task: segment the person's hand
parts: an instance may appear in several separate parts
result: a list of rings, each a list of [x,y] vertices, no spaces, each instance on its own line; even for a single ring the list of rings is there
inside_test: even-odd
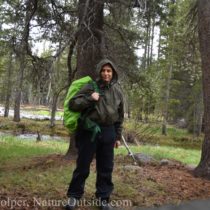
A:
[[[100,100],[99,99],[99,93],[95,92],[91,94],[92,99],[96,101]]]
[[[114,147],[116,148],[120,148],[119,147],[121,144],[120,140],[116,140]]]

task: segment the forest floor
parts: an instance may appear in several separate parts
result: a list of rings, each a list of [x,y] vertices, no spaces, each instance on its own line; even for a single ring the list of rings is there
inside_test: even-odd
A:
[[[115,168],[113,174],[113,178],[115,185],[115,189],[112,195],[112,200],[118,201],[119,209],[131,209],[135,206],[141,207],[158,206],[166,204],[178,204],[183,201],[206,199],[210,198],[210,181],[201,178],[197,178],[193,176],[192,172],[181,163],[177,162],[173,166],[167,165],[162,166],[149,164],[139,167],[133,166],[130,158],[118,154],[115,158]],[[0,182],[2,186],[0,190],[0,196],[1,204],[0,209],[11,209],[12,201],[15,209],[62,209],[62,205],[66,198],[65,194],[68,185],[66,181],[70,179],[71,174],[75,164],[75,160],[69,161],[64,159],[62,154],[52,154],[47,156],[31,157],[21,161],[16,160],[0,166],[0,171],[4,171],[0,175]],[[93,199],[95,174],[95,160],[91,165],[91,175],[87,182],[86,192],[84,196],[89,201]],[[78,207],[78,210],[89,210],[98,209],[95,207],[87,207]],[[125,207],[125,200],[128,200],[130,207]],[[3,176],[8,176],[6,181],[2,184]]]
[[[0,209],[19,209],[24,210],[35,209],[62,209],[66,202],[66,193],[71,176],[75,166],[75,160],[68,160],[64,159],[64,155],[68,147],[68,140],[63,143],[50,141],[50,143],[43,142],[39,143],[34,142],[21,145],[17,139],[9,141],[0,136]],[[156,164],[146,164],[142,166],[134,166],[130,157],[120,154],[115,155],[115,167],[113,173],[113,180],[115,187],[111,198],[114,206],[118,206],[119,210],[125,209],[130,210],[136,207],[142,207],[161,206],[167,204],[179,204],[184,201],[210,199],[210,180],[208,180],[194,176],[191,168],[178,161],[172,161],[176,164],[168,164],[164,165]],[[0,117],[0,131],[7,132],[13,134],[38,133],[51,135],[68,136],[68,132],[63,126],[62,121],[57,121],[55,127],[49,128],[49,121],[43,121],[26,119],[22,119],[20,123],[13,122],[11,118],[7,119]],[[177,150],[175,151],[187,151],[182,153],[183,158],[188,155],[188,149],[195,148],[199,152],[201,145],[201,140],[194,140],[186,134],[184,130],[171,128],[168,136],[164,138],[156,133],[149,138],[145,138],[146,134],[143,135],[146,142],[139,142],[144,144],[150,142],[161,147],[164,145],[170,145],[172,150],[181,147],[187,150]],[[95,210],[97,209],[94,197],[96,176],[95,161],[92,162],[89,179],[87,179],[84,197],[82,201],[85,206],[76,208],[79,210]],[[155,128],[149,128],[149,134],[152,130],[158,130]],[[45,114],[41,106],[40,114]],[[33,106],[26,109],[34,111]],[[190,153],[193,159],[196,153]],[[132,129],[130,134],[135,134]],[[162,153],[162,159],[166,153]],[[129,127],[133,128],[132,123]],[[59,148],[56,147],[59,143]],[[90,203],[93,204],[90,208]]]

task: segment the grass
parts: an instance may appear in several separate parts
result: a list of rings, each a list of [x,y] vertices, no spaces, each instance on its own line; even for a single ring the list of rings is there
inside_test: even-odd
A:
[[[141,146],[131,146],[130,149],[131,149],[133,153],[142,153],[147,154],[152,156],[156,159],[158,160],[165,159],[171,159],[179,161],[185,164],[188,164],[197,165],[200,159],[201,152],[198,150],[192,149],[188,149],[178,148],[170,146],[155,146],[147,145],[143,145]],[[122,154],[124,155],[128,153],[126,149],[126,148],[123,147],[115,151],[116,154]]]
[[[68,147],[68,143],[64,141],[48,141],[40,142],[36,143],[35,141],[25,139],[23,140],[10,136],[6,137],[2,136],[0,139],[0,168],[3,167],[0,171],[0,184],[5,191],[12,192],[16,189],[17,192],[22,189],[23,189],[27,192],[29,197],[36,195],[43,197],[41,198],[50,197],[54,197],[58,196],[60,198],[66,196],[60,192],[65,192],[73,170],[74,165],[69,166],[69,165],[64,166],[60,165],[55,166],[51,165],[51,160],[47,160],[47,162],[41,162],[33,167],[35,157],[43,157],[50,154],[60,154],[64,155]],[[24,165],[30,168],[28,169],[24,169]]]
[[[146,134],[154,135],[158,136],[162,136],[162,128],[160,122],[159,124],[155,123],[144,123],[140,122],[136,123],[132,120],[126,120],[124,124],[124,127],[129,130],[134,130],[137,132],[142,132]],[[171,125],[167,125],[167,136],[171,138],[176,137],[184,137],[182,136],[192,137],[192,135],[188,133],[187,129],[176,128],[176,127]]]
[[[51,114],[51,112],[47,110],[24,110],[22,111],[27,111],[27,113],[30,113],[36,115],[50,116]],[[56,116],[62,117],[63,115],[63,111],[56,111]]]
[[[34,199],[49,200],[49,199],[64,200],[66,197],[66,193],[71,176],[75,166],[75,162],[57,162],[50,157],[45,155],[54,154],[59,154],[64,155],[68,147],[68,142],[62,141],[45,141],[37,143],[31,140],[23,140],[10,136],[2,136],[0,139],[0,183],[1,187],[0,191],[6,193],[8,197],[12,198],[24,195],[24,197],[30,201]],[[116,164],[113,176],[113,180],[115,184],[115,189],[112,196],[112,199],[131,199],[134,205],[150,205],[157,202],[154,197],[154,195],[163,196],[167,196],[163,185],[147,177],[141,177],[141,181],[138,182],[138,171],[125,171],[121,164]],[[168,158],[179,160],[184,163],[193,164],[197,164],[199,157],[199,151],[190,149],[188,150],[173,147],[157,146],[148,146],[144,145],[139,147],[131,146],[132,152],[140,152],[151,155],[157,159]],[[91,167],[91,171],[86,183],[85,192],[84,198],[91,199],[95,192],[95,182],[96,178],[95,165],[94,162]],[[115,150],[115,154],[127,155],[127,150],[123,147]],[[36,161],[38,157],[39,159],[38,165]]]
[[[34,140],[28,139],[21,139],[11,136],[0,136],[0,193],[5,192],[8,197],[23,195],[28,198],[57,199],[64,199],[71,176],[75,166],[75,162],[60,162],[51,158],[55,154],[64,155],[68,148],[69,143],[63,140],[43,141],[38,143]],[[161,136],[161,126],[155,123],[145,124],[139,124],[135,127],[132,121],[126,121],[124,125],[126,131],[135,136],[142,146],[129,146],[134,153],[142,153],[153,156],[156,160],[167,159],[171,159],[180,161],[185,164],[197,165],[200,159],[201,139],[193,140],[192,135],[187,133],[187,129],[180,129],[173,126],[168,126],[168,136]],[[113,199],[120,199],[129,198],[138,206],[142,204],[148,206],[152,203],[157,203],[156,195],[166,197],[168,196],[164,189],[164,185],[147,177],[139,171],[125,171],[122,162],[117,162],[125,157],[119,157],[116,162],[113,178],[115,185],[115,190],[113,193]],[[7,119],[0,117],[0,126],[2,130],[17,133],[35,133],[38,131],[42,134],[68,136],[67,129],[64,128],[62,121],[56,121],[56,126],[52,128],[49,127],[49,121],[38,121],[27,119],[22,119],[19,123],[13,122],[11,118]],[[85,197],[90,199],[95,194],[95,183],[96,175],[95,164],[92,164],[90,175],[86,183],[86,192]],[[123,146],[115,150],[115,155],[127,155],[127,149]],[[36,114],[45,115],[49,114],[48,110],[41,109],[33,110],[27,110]]]
[[[16,159],[20,157],[24,157],[37,156],[49,154],[64,154],[67,150],[68,146],[68,142],[62,141],[45,141],[37,143],[37,142],[30,140],[21,140],[11,136],[5,137],[2,136],[0,139],[0,162],[3,162],[7,160],[11,160]],[[199,160],[201,152],[199,150],[178,148],[170,146],[161,146],[144,145],[140,146],[130,146],[131,150],[135,153],[139,153],[139,152],[150,155],[159,160],[168,158],[169,159],[173,159],[188,164],[192,164],[197,165]],[[119,154],[126,155],[127,151],[125,147],[121,147],[115,150],[115,155]]]
[[[34,168],[27,171],[16,170],[7,174],[7,178],[6,180],[4,176],[0,176],[0,183],[5,186],[5,188],[9,190],[9,191],[13,188],[17,188],[21,187],[23,188],[30,193],[34,194],[38,193],[40,197],[50,196],[54,197],[58,194],[59,190],[64,191],[64,190],[67,186],[71,176],[73,170],[73,166],[59,166],[61,167],[47,168],[44,171],[43,168]]]
[[[37,143],[37,142],[29,140],[23,140],[10,136],[6,136],[8,137],[1,136],[0,139],[0,163],[2,163],[8,160],[15,160],[20,157],[23,158],[35,156],[45,155],[47,154],[58,153],[60,154],[67,150],[68,143],[61,141],[46,141]]]
[[[48,141],[36,143],[35,141],[27,140],[21,140],[11,136],[9,137],[0,137],[0,183],[1,187],[0,191],[5,193],[12,199],[13,195],[15,198],[23,194],[26,199],[32,202],[33,199],[40,200],[48,200],[50,199],[61,200],[61,201],[66,199],[66,194],[70,179],[71,179],[72,173],[75,167],[75,162],[66,162],[60,164],[52,159],[47,160],[43,158],[43,163],[40,161],[38,165],[33,158],[37,157],[41,158],[49,154],[59,154],[64,155],[68,147],[68,143],[64,141]],[[96,174],[92,169],[90,175],[86,183],[86,193],[85,197],[90,199],[94,195],[95,189],[95,184]]]
[[[126,133],[130,134],[140,142],[146,144],[158,145],[162,146],[166,146],[181,147],[185,149],[201,149],[201,147],[203,139],[203,135],[199,136],[201,137],[194,138],[192,134],[188,133],[187,129],[182,129],[174,127],[176,126],[168,125],[167,128],[167,135],[165,136],[161,134],[162,130],[161,125],[156,123],[144,123],[140,122],[136,123],[132,120],[126,120],[124,124],[125,129]]]

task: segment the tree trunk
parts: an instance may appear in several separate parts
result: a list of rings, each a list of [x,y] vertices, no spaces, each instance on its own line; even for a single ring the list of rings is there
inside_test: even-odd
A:
[[[52,79],[51,75],[49,75],[50,79],[48,87],[47,95],[46,96],[46,103],[49,104],[50,100],[50,93],[52,90],[51,91],[52,87]]]
[[[147,58],[148,44],[148,38],[149,34],[148,36],[149,30],[149,24],[147,24],[146,35],[146,37],[144,41],[145,41],[144,50],[144,54],[143,65],[143,69],[146,69],[147,67]]]
[[[16,91],[15,99],[14,110],[14,116],[13,121],[18,122],[20,121],[20,110],[21,98],[21,94],[23,85],[23,81],[25,65],[25,56],[22,55],[20,58],[20,67],[19,72],[18,85]]]
[[[166,91],[164,99],[164,103],[163,116],[162,131],[162,135],[167,135],[167,129],[168,113],[168,105],[170,94],[170,90],[171,78],[173,69],[173,65],[172,60],[170,63],[168,75],[166,81]],[[173,57],[173,50],[172,48],[172,52],[171,56]]]
[[[53,96],[52,101],[51,117],[50,122],[50,127],[54,127],[55,125],[55,116],[57,108],[57,104],[58,98],[59,95],[55,93]]]
[[[148,28],[147,43],[148,41],[147,46],[147,53],[146,64],[147,62],[146,67],[149,67],[150,63],[149,64],[150,60],[150,56],[151,42],[151,18],[149,13],[148,22],[148,26],[149,24]]]
[[[152,21],[152,29],[151,40],[150,55],[150,60],[149,58],[150,61],[149,62],[151,66],[153,59],[153,51],[154,39],[154,35],[155,23],[155,19],[153,16]]]
[[[198,28],[199,36],[200,48],[202,64],[203,82],[203,91],[204,97],[203,95],[204,105],[204,126],[205,124],[204,133],[205,134],[204,141],[202,146],[202,150],[201,159],[199,165],[196,167],[195,172],[196,175],[203,176],[210,178],[210,1],[208,0],[199,0],[198,3]]]
[[[69,147],[67,152],[65,156],[65,159],[71,160],[72,159],[76,159],[77,155],[77,150],[76,145],[75,136],[73,133],[70,137]]]
[[[174,52],[174,48],[173,44],[174,44],[175,35],[173,32],[172,37],[172,44],[171,55],[168,57],[172,57],[171,58],[169,62],[169,67],[168,74],[166,80],[166,91],[164,101],[163,116],[162,131],[162,135],[167,135],[167,129],[168,113],[168,105],[170,94],[170,90],[171,80],[173,69],[173,60]]]
[[[202,91],[201,90],[199,94],[195,100],[194,115],[194,119],[193,134],[194,140],[197,137],[199,137],[201,133],[202,124],[203,112],[203,105],[202,101],[203,101],[202,95]]]
[[[77,45],[77,72],[76,77],[78,78],[89,75],[93,78],[96,78],[95,69],[96,69],[96,65],[103,57],[104,52],[101,51],[103,43],[103,9],[104,5],[103,1],[87,0],[79,0],[79,24],[80,30],[78,34]]]
[[[97,63],[102,59],[104,54],[103,49],[104,42],[103,33],[103,15],[104,1],[86,0],[80,0],[79,3],[79,32],[77,38],[77,69],[76,78],[80,78],[88,75],[95,79],[97,75],[95,71]],[[71,141],[66,157],[70,157],[75,156],[76,152],[75,143],[75,138],[71,137]]]
[[[161,21],[160,23],[160,28],[159,26],[160,31],[159,32],[158,45],[158,52],[157,59],[159,62],[160,56],[161,42],[162,35],[160,34],[162,33],[161,28]]]
[[[68,84],[69,86],[72,82],[75,76],[76,70],[75,68],[73,71],[72,62],[72,58],[74,51],[75,46],[77,41],[77,39],[76,34],[72,41],[69,47],[68,57],[67,61],[68,73]]]
[[[9,115],[10,101],[12,85],[11,81],[12,71],[12,51],[10,54],[8,68],[7,72],[6,87],[6,93],[5,102],[4,117],[8,117]]]

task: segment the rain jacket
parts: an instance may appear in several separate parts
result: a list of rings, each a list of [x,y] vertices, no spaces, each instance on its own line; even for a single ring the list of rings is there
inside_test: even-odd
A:
[[[100,126],[107,126],[114,125],[116,133],[116,140],[121,139],[122,127],[124,116],[124,110],[123,95],[122,90],[118,81],[118,75],[117,70],[114,64],[108,59],[104,59],[98,64],[96,69],[98,77],[96,82],[98,86],[100,95],[99,100],[95,101],[91,96],[92,93],[95,92],[94,87],[90,84],[85,85],[69,102],[69,109],[76,112],[81,112],[82,114],[86,114],[88,118],[96,123]],[[105,64],[111,64],[113,71],[113,75],[112,79],[109,84],[102,81],[100,77],[100,73],[102,68]]]

